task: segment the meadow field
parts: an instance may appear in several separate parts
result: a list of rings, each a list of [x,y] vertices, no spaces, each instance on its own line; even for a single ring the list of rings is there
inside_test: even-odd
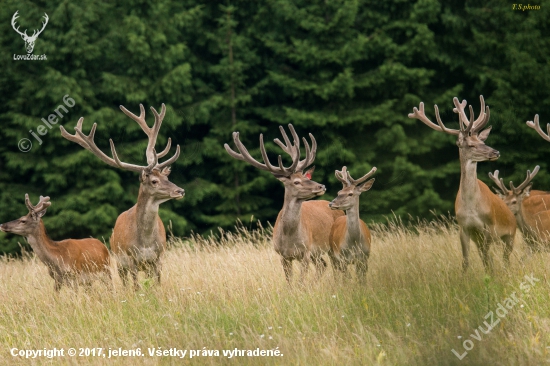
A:
[[[435,222],[421,222],[410,228],[397,223],[374,228],[370,266],[366,283],[335,275],[330,267],[318,280],[312,267],[305,285],[287,286],[278,256],[272,249],[269,230],[248,230],[241,227],[237,234],[223,233],[209,240],[198,237],[173,240],[163,259],[163,283],[159,286],[142,278],[142,290],[124,289],[116,275],[114,291],[96,283],[88,290],[64,288],[58,295],[53,292],[53,282],[43,264],[31,256],[23,260],[5,257],[0,263],[0,336],[2,364],[141,365],[195,364],[200,365],[234,364],[255,365],[540,365],[550,362],[550,296],[548,284],[550,268],[548,252],[528,256],[520,233],[517,237],[510,268],[503,267],[501,245],[491,249],[496,266],[492,275],[486,275],[474,244],[471,249],[472,265],[465,275],[461,269],[461,254],[456,226],[449,220],[442,219]],[[102,348],[103,356],[83,356],[27,359],[11,355],[10,349],[54,349]],[[280,356],[224,356],[222,350],[279,350]],[[152,348],[189,350],[184,359],[170,356],[148,356]],[[109,349],[140,349],[144,356],[108,357]],[[220,356],[202,356],[209,351],[219,350]],[[490,311],[495,319],[486,318]],[[495,326],[491,331],[484,323]],[[190,350],[198,351],[190,358]]]

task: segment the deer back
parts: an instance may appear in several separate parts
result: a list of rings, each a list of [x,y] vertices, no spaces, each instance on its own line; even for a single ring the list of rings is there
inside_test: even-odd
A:
[[[72,269],[78,273],[84,272],[89,273],[102,272],[109,267],[110,261],[110,257],[109,252],[105,245],[99,240],[91,238],[84,239],[68,239],[57,242],[57,246],[65,264],[69,264]]]

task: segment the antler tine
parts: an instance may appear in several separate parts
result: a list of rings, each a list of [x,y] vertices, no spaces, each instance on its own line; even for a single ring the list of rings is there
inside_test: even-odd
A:
[[[480,95],[480,105],[481,107],[480,114],[476,120],[475,119],[473,130],[476,131],[480,131],[488,122],[490,117],[490,113],[488,105],[486,108],[483,95]]]
[[[34,214],[48,208],[51,204],[49,195],[45,197],[41,196],[40,195],[39,202],[38,201],[37,205],[34,205],[30,202],[29,195],[25,193],[25,203],[30,213]]]
[[[150,171],[156,167],[158,160],[156,153],[153,148],[153,159],[148,166],[141,166],[122,162],[118,157],[113,140],[109,139],[111,150],[114,159],[107,158],[114,161],[116,167],[131,171],[138,172],[145,170]],[[97,147],[95,148],[101,152]]]
[[[168,140],[167,145],[163,151],[157,154],[158,158],[162,158],[163,157],[169,152],[171,145],[171,138],[168,138]]]
[[[499,176],[499,170],[495,170],[494,175],[493,173],[489,173],[489,176],[490,178],[504,194],[507,194],[509,191],[506,187],[504,183],[502,178],[499,179],[498,174]]]
[[[436,111],[436,116],[438,125],[429,120],[425,114],[424,108],[424,104],[422,101],[419,105],[419,108],[413,107],[413,113],[409,113],[408,116],[410,118],[417,119],[421,121],[429,127],[437,131],[442,132],[453,135],[458,135],[460,131],[446,128],[442,122],[440,118],[438,109],[437,105],[433,105]]]
[[[269,171],[271,170],[265,165],[255,160],[250,154],[246,148],[242,143],[239,138],[239,132],[233,132],[233,139],[236,146],[239,152],[239,154],[231,149],[228,144],[224,144],[224,147],[229,154],[231,156],[236,159],[244,161],[259,169]],[[260,142],[263,138],[262,133],[260,136]]]
[[[461,123],[461,129],[465,132],[477,132],[481,130],[488,122],[490,118],[490,110],[488,106],[485,106],[484,96],[480,95],[481,112],[477,119],[474,121],[473,107],[470,104],[469,107],[470,116],[469,121],[465,114],[464,109],[467,103],[465,99],[460,103],[458,103],[458,98],[453,98],[453,101],[456,107],[453,110],[454,112],[459,114],[459,118],[466,127],[464,130]]]
[[[540,169],[540,166],[537,165],[533,171],[532,174],[528,169],[526,179],[517,187],[518,188],[514,187],[512,180],[509,185],[516,195],[517,194],[521,193],[530,183],[532,180],[536,175]]]
[[[25,203],[29,211],[29,212],[33,212],[34,211],[34,207],[30,201],[29,196],[28,194],[25,194]]]
[[[534,122],[532,121],[527,121],[526,124],[530,127],[536,130],[541,137],[546,140],[550,142],[550,124],[547,124],[547,133],[544,133],[541,128],[539,122],[539,116],[537,113],[534,118]]]
[[[150,108],[153,113],[155,117],[155,121],[153,127],[149,129],[149,133],[147,134],[149,139],[147,148],[146,153],[148,161],[152,160],[151,152],[155,147],[158,136],[159,131],[166,113],[166,107],[164,103],[162,103],[161,107],[161,111],[160,115],[152,105]]]
[[[464,132],[469,132],[473,123],[473,114],[470,108],[470,121],[468,121],[468,119],[465,114],[464,108],[465,108],[467,104],[467,100],[461,100],[463,101],[459,103],[457,97],[453,97],[453,102],[455,106],[455,108],[453,108],[453,112],[458,113],[459,117],[460,130]]]
[[[338,180],[346,187],[351,185],[351,183],[348,179],[347,171],[347,167],[345,165],[342,169],[342,171],[335,170],[335,175]]]
[[[95,132],[97,127],[97,123],[94,123],[88,136],[85,135],[82,131],[83,122],[84,118],[82,116],[77,123],[75,130],[76,131],[75,135],[71,135],[65,130],[63,126],[60,126],[61,133],[63,137],[69,140],[78,144],[83,147],[87,150],[91,152],[103,161],[109,165],[113,167],[119,167],[115,160],[109,157],[100,150],[96,145],[94,141]]]
[[[292,124],[289,124],[289,129],[291,132],[294,142],[294,145],[292,145],[283,127],[284,126],[278,126],[285,141],[286,145],[281,142],[278,138],[273,141],[280,147],[288,154],[291,156],[292,161],[292,165],[288,168],[283,169],[293,172],[298,171],[296,168],[299,162],[300,154],[300,141],[298,137]],[[282,166],[282,164],[279,164],[280,169]]]
[[[303,170],[314,162],[316,155],[317,145],[316,141],[314,137],[310,132],[309,134],[311,141],[312,139],[312,143],[311,150],[304,136],[303,140],[306,147],[306,158],[299,163],[296,169],[296,171],[303,171]]]
[[[272,172],[277,171],[277,168],[272,165],[271,164],[268,157],[266,152],[263,138],[263,134],[260,134],[260,151],[267,170]],[[280,154],[278,158],[280,166],[279,170],[280,169],[284,171],[284,167],[282,167],[282,160]]]
[[[356,180],[353,179],[350,174],[349,171],[347,173],[348,179],[352,185],[357,185],[363,182],[373,175],[376,172],[377,168],[375,167],[373,167],[367,174],[360,178]]]
[[[173,163],[179,158],[180,154],[180,147],[181,146],[177,145],[175,154],[169,159],[161,163],[156,166],[157,169],[161,169]],[[161,154],[157,155],[157,159],[161,157],[160,155]],[[153,150],[155,153],[156,154],[155,150]],[[158,159],[157,162],[158,164]]]

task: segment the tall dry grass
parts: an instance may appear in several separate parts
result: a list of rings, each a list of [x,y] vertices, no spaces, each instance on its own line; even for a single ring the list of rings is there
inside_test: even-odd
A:
[[[35,259],[17,260],[6,258],[0,263],[0,305],[1,363],[7,364],[154,364],[346,365],[540,365],[550,361],[550,297],[548,289],[549,258],[547,252],[524,259],[525,247],[519,234],[510,267],[503,268],[501,246],[494,246],[495,272],[489,276],[485,274],[475,246],[471,244],[472,269],[463,275],[457,230],[450,220],[420,222],[410,229],[394,222],[389,227],[375,226],[367,284],[338,277],[329,269],[319,281],[312,270],[305,286],[286,284],[279,258],[270,245],[269,230],[250,231],[241,227],[237,234],[223,233],[216,239],[206,239],[196,236],[183,240],[174,240],[163,260],[163,283],[159,286],[142,279],[143,289],[137,292],[123,288],[117,278],[114,292],[97,283],[90,290],[64,288],[58,295],[53,292],[53,283],[44,265]],[[199,357],[181,360],[169,357],[145,357],[132,358],[72,357],[26,360],[10,356],[9,349],[25,349],[97,347],[130,349],[138,347],[145,353],[149,347],[222,350],[227,349],[279,349],[283,357]],[[539,280],[488,335],[480,332],[481,342],[469,336],[485,321],[485,315],[514,292],[520,294],[519,284],[531,273]],[[461,361],[450,351],[465,352],[462,344],[465,339],[473,340],[473,348]]]

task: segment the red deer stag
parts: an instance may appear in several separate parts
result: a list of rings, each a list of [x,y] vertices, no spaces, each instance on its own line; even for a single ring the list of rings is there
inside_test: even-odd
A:
[[[16,220],[0,225],[0,230],[26,237],[37,257],[48,267],[49,273],[55,282],[54,288],[58,292],[64,283],[77,282],[87,284],[96,276],[103,274],[106,279],[111,280],[110,263],[110,258],[108,250],[99,240],[91,238],[83,239],[68,239],[60,241],[53,241],[48,237],[42,218],[51,204],[49,197],[40,197],[39,203],[35,206],[31,204],[27,193],[24,201],[30,213]]]
[[[239,153],[235,152],[226,143],[224,147],[233,158],[247,162],[256,168],[270,172],[285,185],[285,193],[283,207],[279,213],[273,231],[273,239],[275,250],[280,255],[286,278],[289,284],[292,276],[292,263],[294,259],[302,262],[301,280],[303,281],[307,273],[310,261],[315,264],[318,274],[322,273],[326,267],[326,263],[321,256],[330,249],[329,238],[330,230],[336,218],[343,215],[343,211],[331,211],[328,206],[329,202],[324,200],[305,201],[324,194],[326,190],[325,186],[311,180],[314,167],[303,173],[304,169],[313,163],[316,153],[317,145],[313,135],[309,133],[312,143],[311,149],[306,139],[303,138],[306,150],[306,156],[304,160],[300,160],[300,140],[293,127],[290,123],[289,125],[294,142],[292,145],[282,125],[280,129],[286,145],[278,139],[273,140],[283,151],[291,156],[292,164],[288,168],[283,166],[281,155],[278,159],[278,167],[271,165],[264,147],[263,134],[260,134],[260,149],[264,164],[255,160],[250,154],[239,138],[239,132],[233,132],[233,139]]]
[[[550,240],[550,222],[548,212],[550,209],[550,192],[535,190],[531,190],[532,185],[531,181],[538,172],[540,167],[536,166],[533,172],[527,171],[527,179],[516,188],[510,180],[510,190],[505,186],[503,179],[498,177],[500,171],[496,170],[493,174],[489,173],[490,177],[501,191],[497,193],[510,209],[515,216],[518,226],[524,237],[529,249],[529,254],[538,250],[541,244],[548,244]]]
[[[489,120],[490,116],[489,106],[485,107],[484,97],[480,95],[481,111],[479,116],[474,122],[474,113],[471,105],[469,106],[470,112],[470,121],[466,116],[464,109],[467,103],[464,99],[461,104],[455,96],[453,100],[455,107],[453,111],[459,115],[460,130],[446,128],[441,120],[437,105],[434,106],[437,121],[437,125],[429,120],[424,112],[424,105],[421,101],[418,110],[415,106],[412,113],[407,117],[419,120],[434,130],[457,136],[461,169],[460,184],[458,193],[455,202],[455,211],[460,230],[460,238],[463,255],[463,269],[467,270],[469,263],[469,244],[471,239],[477,244],[485,269],[492,269],[492,262],[489,252],[490,244],[500,238],[504,243],[504,258],[507,264],[513,247],[516,225],[516,221],[513,214],[503,201],[490,190],[486,184],[477,179],[477,163],[484,161],[494,161],[501,155],[498,151],[484,144],[492,127],[482,130]]]
[[[368,267],[368,258],[370,254],[371,240],[371,234],[366,224],[360,219],[359,212],[359,200],[361,193],[369,190],[372,186],[375,180],[375,178],[365,181],[377,171],[374,166],[368,174],[356,180],[352,178],[345,165],[341,171],[335,171],[335,176],[343,185],[343,189],[338,192],[338,196],[328,205],[333,210],[340,209],[346,211],[346,216],[338,217],[332,227],[330,235],[330,239],[331,249],[329,254],[334,267],[345,273],[347,269],[348,264],[355,264],[358,279],[365,280]]]
[[[126,285],[128,273],[132,276],[135,289],[140,288],[137,280],[138,270],[144,270],[150,276],[154,276],[160,284],[160,258],[166,247],[166,235],[164,226],[158,214],[159,205],[171,199],[182,199],[185,191],[168,180],[170,170],[169,165],[176,161],[180,153],[179,144],[173,157],[159,164],[158,159],[166,155],[169,151],[171,144],[169,137],[167,146],[161,153],[157,154],[155,148],[157,137],[167,108],[162,104],[160,115],[152,106],[151,109],[155,117],[155,124],[150,129],[145,120],[145,108],[140,103],[140,117],[135,115],[122,106],[119,107],[127,116],[136,121],[148,137],[148,144],[146,150],[147,166],[141,166],[121,162],[117,155],[113,141],[109,139],[113,158],[108,157],[96,146],[94,139],[97,123],[93,124],[90,134],[86,136],[82,131],[83,117],[79,119],[75,128],[76,134],[71,136],[61,125],[62,136],[69,140],[77,143],[94,154],[110,166],[140,173],[140,188],[136,205],[119,215],[110,239],[111,249],[117,260],[119,273],[122,280]]]

